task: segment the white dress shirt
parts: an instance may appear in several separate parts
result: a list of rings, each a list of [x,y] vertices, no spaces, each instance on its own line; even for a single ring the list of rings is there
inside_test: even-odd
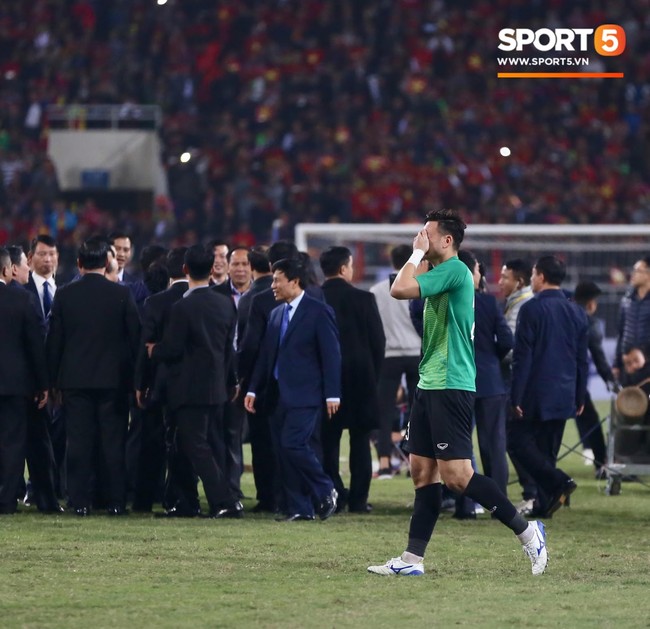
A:
[[[41,307],[43,310],[43,286],[46,281],[48,282],[50,295],[52,300],[53,300],[55,293],[57,289],[54,277],[46,278],[37,274],[34,272],[32,272],[32,278],[36,286]]]

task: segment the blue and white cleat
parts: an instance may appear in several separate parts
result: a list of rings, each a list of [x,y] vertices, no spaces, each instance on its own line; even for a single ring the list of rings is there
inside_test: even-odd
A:
[[[380,575],[405,576],[422,576],[424,573],[424,568],[423,563],[409,563],[405,562],[399,557],[388,560],[384,565],[370,566],[367,568],[368,572]]]
[[[532,567],[532,573],[534,576],[541,575],[545,570],[548,560],[548,555],[546,545],[545,525],[540,521],[533,521],[529,523],[533,526],[533,536],[531,540],[523,545],[523,551],[528,556],[531,561]]]

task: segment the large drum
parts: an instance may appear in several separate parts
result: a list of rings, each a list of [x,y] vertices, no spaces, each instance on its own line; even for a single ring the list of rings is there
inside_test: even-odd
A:
[[[618,394],[615,402],[621,424],[643,424],[649,405],[649,395],[640,387],[650,381],[650,377],[637,385],[625,387]]]

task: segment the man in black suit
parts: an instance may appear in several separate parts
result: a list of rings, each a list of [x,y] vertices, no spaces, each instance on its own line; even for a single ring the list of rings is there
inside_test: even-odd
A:
[[[128,394],[133,382],[132,374],[139,341],[140,325],[137,309],[127,286],[111,282],[104,277],[109,245],[104,239],[92,238],[83,243],[79,250],[78,262],[81,278],[60,289],[52,305],[50,328],[47,341],[47,350],[51,381],[62,394],[67,427],[67,476],[69,500],[77,515],[84,516],[90,513],[95,445],[98,441],[102,470],[106,475],[106,495],[109,515],[125,514],[125,448],[128,420]]]
[[[241,498],[243,495],[241,491],[241,476],[243,472],[243,455],[242,444],[245,413],[240,400],[227,403],[224,409],[223,426],[223,437],[214,445],[217,449],[221,447],[221,440],[225,446],[225,473],[232,490]],[[219,284],[213,284],[212,289],[216,292],[229,297],[237,310],[240,300],[249,290],[251,282],[251,269],[248,257],[248,247],[237,246],[227,252],[228,273],[227,280]],[[234,346],[235,350],[237,346],[237,334],[235,334]]]
[[[125,265],[132,255],[131,239],[127,235],[114,233],[111,237],[112,242],[110,251],[115,251],[115,261],[118,267],[117,277],[109,276],[107,267],[107,278],[128,285],[141,317],[145,301],[151,294],[167,289],[169,278],[164,260],[168,251],[165,247],[155,244],[143,247],[138,262],[143,279],[136,279],[128,274],[120,264]],[[144,513],[150,510],[147,504],[149,497],[138,495],[142,488],[139,473],[142,450],[147,448],[147,436],[143,433],[150,427],[143,424],[152,418],[144,418],[134,396],[130,395],[130,419],[127,438],[126,453],[127,479],[127,495],[133,498],[133,509]],[[109,263],[111,255],[109,251]]]
[[[337,327],[332,309],[327,305],[307,295],[303,287],[302,265],[298,259],[285,259],[274,263],[272,289],[277,301],[285,303],[272,310],[244,404],[250,414],[259,409],[271,414],[271,431],[278,460],[285,500],[285,521],[314,520],[314,504],[321,519],[327,519],[336,509],[337,493],[330,478],[325,473],[311,443],[312,435],[319,425],[323,406],[326,406],[329,420],[337,412],[340,405],[341,377],[341,360]]]
[[[47,320],[50,312],[52,301],[57,290],[55,275],[58,264],[58,250],[55,240],[47,235],[39,235],[32,240],[28,257],[28,261],[32,269],[26,288],[34,293],[38,298],[43,312],[43,316]]]
[[[14,245],[7,247],[11,262],[11,271],[12,279],[8,286],[26,291],[30,298],[39,319],[44,338],[47,330],[42,308],[41,303],[36,292],[32,290],[27,290],[27,286],[30,279],[30,267],[26,256],[21,246]]]
[[[188,484],[194,488],[192,494],[180,507],[176,480],[179,472],[192,475],[191,466],[184,456],[178,452],[174,446],[175,426],[165,425],[163,408],[166,404],[166,367],[152,362],[147,356],[146,343],[157,343],[163,339],[169,321],[172,305],[183,297],[189,286],[184,270],[184,257],[188,247],[176,247],[167,254],[166,265],[170,278],[170,286],[165,290],[151,296],[145,301],[142,317],[142,335],[135,376],[136,399],[141,412],[142,430],[140,451],[138,459],[133,510],[145,512],[151,511],[161,477],[164,473],[166,455],[169,472],[167,477],[164,504],[174,509],[173,513],[198,513],[199,505],[195,482]]]
[[[12,277],[11,284],[25,287],[29,280],[30,270],[29,264],[26,256],[21,246],[13,245],[6,248],[10,256]]]
[[[346,501],[350,512],[368,513],[371,508],[367,502],[372,473],[372,462],[370,446],[370,431],[378,427],[380,414],[379,406],[378,385],[385,348],[385,336],[375,297],[372,293],[355,288],[351,283],[354,274],[352,253],[347,247],[332,246],[320,255],[320,265],[326,280],[322,286],[326,301],[334,310],[339,331],[342,357],[342,401],[340,410],[331,420],[323,423],[322,430],[324,469],[332,479],[339,494],[339,509],[344,508]],[[349,452],[350,478],[350,491],[346,492],[339,472],[340,442],[344,427],[349,430],[350,447]]]
[[[245,332],[238,340],[238,373],[241,383],[247,383],[250,379],[259,350],[261,342],[265,332],[270,313],[277,305],[271,286],[251,296],[250,305]],[[287,241],[278,241],[270,246],[267,253],[270,266],[281,259],[297,258],[298,251],[295,245]]]
[[[240,347],[245,334],[253,297],[261,292],[265,290],[270,289],[272,281],[272,273],[267,250],[265,247],[257,246],[248,251],[247,255],[251,270],[252,280],[250,287],[241,297],[237,306],[238,313],[237,322],[237,331],[238,347]]]
[[[148,355],[156,362],[163,362],[168,366],[167,383],[168,410],[174,413],[179,443],[202,482],[213,518],[237,518],[243,516],[243,507],[231,490],[223,473],[223,459],[216,460],[208,438],[211,426],[217,434],[222,434],[223,405],[228,401],[228,389],[237,387],[232,358],[236,316],[231,302],[225,297],[218,294],[209,287],[209,278],[214,256],[201,246],[195,245],[187,250],[185,257],[185,271],[189,278],[189,288],[184,297],[172,306],[170,322],[161,343],[147,343]]]
[[[251,449],[253,472],[257,495],[258,504],[253,508],[253,512],[273,512],[275,508],[275,498],[274,481],[275,461],[273,452],[269,445],[271,441],[268,418],[262,414],[247,414],[248,424],[248,432]],[[271,288],[272,276],[267,250],[261,247],[255,247],[248,252],[248,258],[251,268],[253,281],[250,288],[241,298],[238,305],[238,325],[237,329],[238,351],[242,346],[242,342],[245,336],[253,297]],[[246,391],[249,384],[250,374],[247,370],[245,374],[240,374],[239,380],[240,390]]]
[[[39,511],[56,513],[63,510],[58,503],[56,494],[55,473],[56,465],[50,433],[50,415],[46,404],[40,408],[34,404],[29,404],[26,441],[26,457],[30,478],[30,487],[28,500],[36,504]],[[38,319],[44,343],[46,333],[46,325],[41,305],[35,293],[24,289],[29,279],[29,267],[25,253],[21,246],[11,246],[7,248],[10,256],[12,277],[9,287],[28,295]]]
[[[466,264],[472,274],[475,288],[475,319],[474,340],[476,373],[476,392],[474,400],[474,411],[480,455],[484,474],[493,479],[503,493],[507,495],[508,473],[508,465],[506,455],[506,421],[508,388],[502,373],[501,362],[514,346],[514,337],[503,314],[500,310],[495,297],[480,290],[481,279],[480,264],[472,252],[462,248],[458,253],[459,259]],[[465,511],[455,515],[461,518],[474,515],[474,503],[470,499]]]
[[[47,372],[41,327],[32,303],[27,293],[9,288],[11,277],[11,261],[8,251],[0,247],[0,319],[3,323],[0,327],[0,514],[15,513],[18,487],[24,471],[26,430],[28,421],[27,410],[30,399],[34,399],[40,409],[47,404]]]
[[[588,350],[597,373],[602,379],[610,391],[616,390],[616,382],[613,372],[605,355],[603,347],[603,336],[602,321],[595,317],[598,306],[598,298],[602,293],[600,287],[592,281],[582,281],[577,284],[574,294],[574,300],[586,312],[588,320]],[[606,478],[606,470],[604,466],[607,459],[605,441],[599,416],[588,389],[585,396],[585,404],[583,413],[576,418],[579,433],[584,447],[592,450],[596,479]]]
[[[56,242],[53,238],[47,235],[38,235],[32,240],[28,254],[28,261],[32,270],[25,288],[33,293],[38,300],[43,315],[46,328],[49,323],[49,315],[53,298],[57,290],[57,285],[55,276],[58,265],[58,250]],[[64,493],[64,483],[65,447],[66,439],[65,422],[59,405],[55,402],[42,410],[36,422],[41,423],[45,422],[48,427],[59,477],[57,484],[60,494]],[[34,416],[38,414],[34,410]]]
[[[557,466],[557,457],[567,418],[581,415],[584,407],[588,375],[588,321],[585,311],[569,300],[560,287],[566,276],[565,262],[554,256],[544,256],[536,260],[530,282],[536,296],[523,305],[519,311],[513,356],[511,403],[516,417],[513,427],[512,449],[538,485],[534,514],[548,518],[562,506],[577,487],[575,481]]]

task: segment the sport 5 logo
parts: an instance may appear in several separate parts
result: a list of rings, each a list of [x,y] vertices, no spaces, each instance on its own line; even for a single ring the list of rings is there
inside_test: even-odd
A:
[[[615,24],[605,24],[595,28],[542,28],[534,30],[525,28],[504,28],[499,31],[499,49],[506,52],[523,51],[525,47],[532,46],[539,51],[546,52],[552,50],[559,52],[564,50],[571,51],[591,52],[589,40],[593,34],[593,51],[602,56],[617,56],[623,53],[626,47],[626,37],[624,29],[620,26]]]

